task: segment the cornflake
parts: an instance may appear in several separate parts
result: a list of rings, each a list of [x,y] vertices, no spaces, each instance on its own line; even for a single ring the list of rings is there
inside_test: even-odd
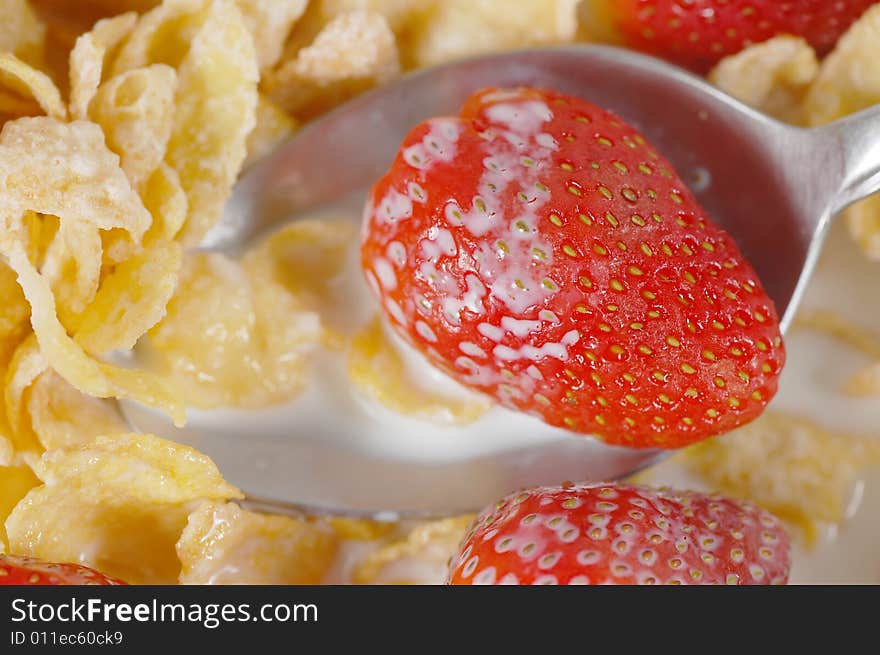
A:
[[[842,117],[880,103],[880,5],[874,5],[842,36],[833,52],[823,60],[817,78],[810,89],[805,102],[805,112],[809,125],[822,125]],[[880,261],[880,196],[876,195],[854,205],[845,212],[850,233],[868,257]]]
[[[14,552],[60,562],[80,562],[132,583],[141,584],[170,584],[176,582],[181,568],[175,547],[185,527],[195,501],[241,498],[240,491],[225,482],[211,460],[191,448],[143,434],[118,434],[98,438],[87,445],[48,451],[35,465],[34,472],[43,484],[29,491],[11,513],[6,522],[10,549]]]
[[[137,13],[129,12],[114,17],[99,20],[90,31],[78,37],[69,58],[70,114],[75,119],[83,120],[88,118],[89,106],[102,80],[106,62],[110,54],[129,33],[137,20]]]
[[[443,424],[462,425],[470,423],[481,417],[491,406],[488,400],[475,396],[473,400],[452,397],[425,389],[417,378],[408,371],[401,357],[386,335],[380,320],[376,318],[352,340],[348,354],[348,374],[357,389],[371,399],[395,412]]]
[[[353,584],[442,584],[446,577],[448,562],[455,554],[473,516],[464,516],[426,523],[415,527],[402,539],[391,543],[367,555],[353,570],[352,579]]]
[[[767,412],[752,423],[725,435],[713,438],[689,449],[682,455],[681,460],[687,468],[701,475],[712,488],[731,496],[747,499],[803,528],[809,541],[813,540],[821,523],[840,523],[846,518],[845,513],[855,482],[866,469],[880,466],[880,440],[833,433],[806,420],[771,412]]]
[[[797,37],[782,35],[758,44],[752,45],[740,52],[722,59],[709,74],[709,80],[724,91],[763,112],[790,123],[800,124],[804,121],[802,106],[804,96],[818,73],[819,65],[815,52],[805,40]]]
[[[507,49],[569,42],[574,39],[578,28],[577,8],[578,0],[518,0],[514,10],[507,0],[443,0],[433,4],[432,9],[411,32],[411,49],[408,53],[407,62],[416,67],[433,65],[471,55]]]
[[[269,97],[285,110],[304,120],[308,119],[375,85],[388,81],[399,72],[399,59],[394,35],[384,17],[379,14],[357,11],[338,16],[325,26],[310,45],[299,50],[295,57],[267,76],[264,86]]]
[[[187,524],[175,548],[182,566],[179,582],[183,584],[318,584],[329,569],[336,552],[337,540],[332,529],[323,523],[284,516],[260,514],[243,510],[236,503],[205,502],[188,517]]]
[[[30,115],[34,108],[28,101],[32,99],[45,114],[61,120],[66,119],[67,111],[61,99],[60,93],[50,77],[9,53],[0,51],[0,88],[4,93],[1,101],[6,104],[0,106],[2,112],[18,115]],[[21,104],[14,103],[16,94]]]

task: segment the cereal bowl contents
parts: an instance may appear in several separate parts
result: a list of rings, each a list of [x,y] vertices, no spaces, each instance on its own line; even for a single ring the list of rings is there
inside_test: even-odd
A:
[[[565,429],[604,433],[581,419],[614,424],[609,440],[641,446],[630,421],[676,447],[735,428],[756,416],[773,396],[784,357],[772,306],[730,238],[710,227],[675,176],[649,189],[668,198],[669,219],[697,232],[677,238],[710,267],[735,258],[737,277],[719,274],[739,299],[748,298],[750,352],[732,342],[681,354],[687,321],[667,322],[662,342],[640,344],[663,353],[663,365],[628,373],[661,384],[649,400],[617,386],[608,394],[582,391],[596,376],[627,380],[603,326],[644,333],[648,314],[673,306],[645,284],[664,273],[612,252],[620,275],[595,262],[617,244],[596,242],[588,255],[581,231],[543,249],[527,223],[521,233],[489,242],[506,256],[553,257],[591,270],[570,280],[582,287],[565,309],[536,316],[517,311],[454,345],[461,354],[440,354],[439,321],[416,319],[420,302],[458,316],[489,294],[490,279],[453,279],[458,292],[430,295],[399,268],[420,245],[382,231],[430,201],[437,187],[418,176],[378,185],[362,240],[355,215],[314,212],[233,257],[196,248],[222,215],[236,179],[297,130],[351,97],[413,69],[483,52],[600,38],[639,47],[608,11],[650,3],[402,0],[95,0],[67,5],[49,0],[6,0],[0,35],[0,366],[0,553],[0,570],[28,577],[155,584],[443,583],[450,558],[460,577],[490,579],[489,567],[464,555],[471,516],[389,523],[310,516],[281,516],[242,505],[243,492],[223,479],[223,466],[168,434],[133,433],[115,402],[135,402],[184,425],[188,415],[255,417],[286,407],[309,408],[311,419],[298,423],[296,411],[277,420],[295,437],[323,438],[318,428],[377,412],[399,423],[401,456],[466,442],[478,453],[481,422],[500,416],[525,434],[543,422],[498,406],[545,412],[502,396],[522,391],[500,377],[488,386],[434,368],[421,353],[450,373],[457,359],[476,361],[491,349],[533,348],[517,372],[560,384],[529,393],[580,410],[540,417],[563,428],[551,438],[568,439]],[[879,462],[875,429],[878,347],[871,327],[879,317],[864,300],[872,287],[880,211],[873,197],[847,211],[848,235],[836,228],[799,324],[786,343],[789,363],[770,413],[641,474],[643,482],[723,493],[724,520],[768,522],[736,570],[717,569],[744,582],[782,582],[788,575],[788,546],[764,557],[762,549],[789,542],[765,509],[793,528],[792,581],[879,581],[880,570],[831,568],[832,554],[858,548],[880,499],[868,470]],[[851,1],[831,31],[823,31],[821,11],[770,26],[698,55],[711,83],[783,121],[816,126],[877,103],[880,66],[872,56],[880,7]],[[630,161],[597,139],[593,151],[570,149],[565,174],[594,163],[620,177],[619,208],[581,213],[596,228],[654,229],[649,211],[626,209],[628,175],[661,174],[663,159]],[[534,150],[550,150],[574,130],[598,129],[573,119],[546,138],[504,110],[510,94],[471,103],[470,116],[529,140]],[[403,151],[412,169],[446,153],[434,143],[465,140],[455,123],[438,121]],[[610,355],[600,371],[585,364],[570,381],[552,347],[589,338]],[[421,265],[480,246],[479,239],[458,240],[436,224]],[[578,99],[618,140],[639,145],[640,135]],[[481,206],[468,194],[449,215],[476,226]],[[538,294],[568,289],[551,274],[519,282]],[[487,154],[474,142],[480,168],[489,154],[542,162],[505,146]],[[652,403],[653,413],[603,410],[604,403]],[[664,243],[646,239],[624,252],[646,258]],[[579,315],[595,317],[595,334],[572,333]],[[716,572],[706,561],[687,570],[692,582]],[[554,330],[546,342],[528,341],[534,323]],[[563,193],[571,204],[587,190],[579,177]],[[663,492],[645,491],[645,501],[663,515]],[[367,268],[381,305],[361,275],[361,240]],[[570,218],[556,198],[546,220]],[[713,406],[691,403],[690,390],[718,401]],[[402,344],[398,309],[412,319]],[[710,496],[684,495],[683,514],[694,504]],[[595,566],[567,577],[598,575]],[[547,200],[536,180],[534,201]],[[727,357],[738,347],[744,364]]]

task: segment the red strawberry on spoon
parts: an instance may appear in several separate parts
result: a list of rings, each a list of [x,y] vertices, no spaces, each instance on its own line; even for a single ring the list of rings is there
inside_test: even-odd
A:
[[[449,582],[454,585],[483,584],[786,584],[790,566],[790,546],[788,536],[774,516],[747,503],[699,493],[600,483],[538,488],[512,494],[479,515],[472,524],[456,556],[450,561]]]
[[[462,384],[495,397],[502,405],[536,415],[548,423],[626,446],[677,448],[732,429],[757,417],[775,392],[784,354],[774,306],[731,237],[711,222],[669,163],[634,129],[614,115],[583,100],[550,91],[522,88],[485,90],[472,96],[459,117],[433,119],[416,127],[405,140],[390,170],[374,187],[365,214],[361,259],[366,275],[393,327],[432,362]]]
[[[122,585],[126,583],[84,566],[70,563],[51,563],[30,557],[6,555],[0,555],[0,585]]]
[[[803,37],[822,55],[831,50],[839,38],[876,0],[589,0],[587,7],[587,29],[592,19],[607,23],[622,37],[625,44],[700,72],[705,72],[724,57],[738,52],[750,44],[764,41],[774,36],[785,33]]]

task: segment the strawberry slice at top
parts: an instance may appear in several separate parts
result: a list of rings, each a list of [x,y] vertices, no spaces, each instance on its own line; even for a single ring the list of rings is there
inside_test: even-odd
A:
[[[791,34],[803,37],[822,55],[831,50],[839,38],[876,0],[591,0],[595,3],[604,5],[600,11],[601,15],[608,16],[629,46],[648,52],[700,72],[705,72],[724,57],[738,52],[752,43],[761,42],[780,34]]]
[[[534,414],[549,423],[627,446],[676,448],[729,430],[756,417],[775,393],[784,355],[776,313],[757,276],[730,236],[713,224],[671,166],[639,133],[612,113],[583,100],[543,89],[483,89],[467,101],[460,117],[437,118],[416,126],[404,141],[388,173],[374,187],[365,210],[361,265],[393,328],[437,366],[465,385],[492,396],[505,406]]]

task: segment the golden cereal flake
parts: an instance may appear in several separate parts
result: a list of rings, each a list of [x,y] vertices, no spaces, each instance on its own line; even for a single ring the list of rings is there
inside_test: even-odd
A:
[[[874,332],[852,322],[837,313],[824,310],[800,311],[796,318],[795,327],[817,330],[824,333],[861,352],[876,361],[861,369],[844,384],[843,392],[853,396],[865,396],[880,395],[880,338]]]
[[[129,33],[137,20],[137,13],[129,12],[109,18],[104,18],[96,22],[90,31],[81,35],[77,38],[69,58],[69,108],[72,118],[79,120],[87,120],[89,106],[96,93],[104,74],[105,62],[109,55]]]
[[[242,168],[247,168],[269,154],[279,145],[293,135],[297,128],[297,122],[280,107],[264,94],[260,94],[256,111],[256,125],[247,138],[247,156]]]
[[[467,56],[514,48],[565,43],[574,40],[578,27],[577,10],[578,0],[519,0],[514,11],[507,0],[445,0],[433,4],[432,9],[413,30],[411,50],[407,55],[408,64],[419,67],[433,65]]]
[[[6,220],[21,216],[27,210],[60,217],[61,222],[73,221],[86,223],[103,230],[118,228],[126,230],[135,240],[139,240],[150,226],[151,218],[120,167],[118,156],[107,148],[102,130],[95,124],[82,121],[65,123],[49,117],[20,118],[6,123],[0,133],[0,211]]]
[[[235,6],[227,2],[217,1],[210,4],[204,23],[193,38],[188,52],[178,68],[178,89],[175,102],[175,122],[168,145],[166,161],[177,171],[187,196],[189,213],[181,234],[184,244],[197,244],[208,230],[220,217],[246,156],[246,138],[255,125],[258,73],[253,43],[243,23],[243,18]]]
[[[56,308],[59,319],[68,331],[75,329],[82,313],[95,297],[100,281],[103,247],[100,232],[94,225],[80,221],[64,221],[59,227],[45,251],[41,272],[49,283],[56,300]]]
[[[185,418],[185,410],[178,395],[154,375],[144,371],[117,367],[92,358],[68,335],[57,316],[54,296],[47,281],[31,264],[21,243],[17,241],[6,245],[0,243],[0,252],[6,255],[10,266],[18,275],[19,282],[31,307],[31,323],[41,351],[50,365],[70,383],[81,391],[97,397],[111,397],[136,399],[145,404],[162,409],[172,417],[177,425],[182,425]]]
[[[116,266],[112,272],[105,276],[94,298],[82,315],[75,337],[76,341],[88,352],[95,354],[116,350],[130,350],[141,336],[161,320],[165,313],[167,304],[175,290],[182,261],[182,254],[179,244],[172,242],[159,242]]]
[[[577,30],[577,40],[584,41],[615,44],[622,44],[622,37],[615,24],[614,17],[614,0],[581,0],[577,8],[578,25]]]
[[[9,429],[9,441],[15,453],[19,455],[40,453],[42,448],[36,435],[33,431],[27,408],[27,393],[33,383],[48,367],[48,361],[41,352],[35,336],[30,333],[14,350],[5,372],[3,393],[4,417]]]
[[[105,82],[98,88],[89,108],[89,115],[104,131],[108,147],[119,155],[121,166],[134,188],[139,189],[162,162],[165,156],[175,119],[175,94],[177,90],[177,75],[174,69],[164,64],[155,64],[126,71]]]
[[[144,185],[139,190],[145,206],[153,218],[152,225],[144,237],[143,241],[145,246],[149,246],[159,242],[169,241],[175,238],[184,224],[188,210],[188,201],[177,171],[163,162],[150,176]]]
[[[804,528],[808,539],[814,538],[819,523],[838,523],[843,521],[855,482],[866,468],[880,466],[880,440],[833,433],[807,420],[768,411],[754,422],[731,433],[711,439],[686,451],[681,460],[687,468],[701,475],[711,487],[731,496],[747,499]]]
[[[295,396],[304,387],[306,372],[306,355],[311,352],[321,337],[320,321],[315,313],[304,309],[290,293],[269,279],[251,280],[240,264],[219,254],[202,253],[187,257],[181,272],[178,289],[168,304],[166,316],[151,332],[143,350],[147,367],[156,371],[180,390],[187,404],[198,407],[236,406],[257,407],[277,403]]]
[[[736,54],[723,58],[709,74],[709,80],[722,90],[763,112],[782,120],[797,124],[803,122],[802,105],[804,96],[819,71],[819,63],[814,51],[804,39],[783,34],[761,43],[755,44]]]
[[[0,305],[0,344],[4,344],[12,340],[17,340],[24,331],[29,314],[29,306],[20,287],[17,282],[16,273],[0,260],[0,297],[2,301]]]
[[[344,540],[367,541],[372,541],[380,539],[389,535],[396,529],[397,524],[390,522],[381,522],[363,519],[358,519],[339,517],[330,517],[326,520],[339,537]]]
[[[243,510],[235,503],[205,502],[188,517],[187,524],[176,547],[181,563],[180,583],[186,584],[318,584],[329,568],[336,552],[338,540],[327,524],[284,516],[263,514]]]
[[[444,582],[447,571],[448,562],[457,550],[468,526],[473,518],[472,516],[463,516],[422,524],[414,528],[404,537],[368,554],[353,570],[352,579],[353,584],[440,584]]]
[[[388,81],[399,72],[399,59],[394,35],[384,17],[379,14],[361,11],[356,11],[338,16],[326,24],[310,45],[299,50],[295,58],[288,61],[266,77],[264,88],[273,101],[298,118],[306,120],[377,84]]]
[[[880,261],[880,194],[875,194],[849,207],[844,213],[850,234],[868,257],[875,261]]]
[[[409,69],[413,66],[410,55],[412,48],[412,40],[421,27],[422,22],[433,10],[439,0],[311,0],[308,5],[306,12],[295,26],[284,47],[282,63],[294,58],[299,51],[313,42],[318,33],[330,22],[339,16],[359,11],[382,15],[395,36],[402,64]]]
[[[0,90],[26,100],[33,99],[38,105],[44,114],[63,121],[67,116],[67,111],[57,87],[49,76],[19,59],[11,53],[0,51]]]
[[[464,425],[477,420],[491,407],[490,402],[476,395],[471,399],[457,398],[429,390],[407,368],[403,360],[386,335],[380,319],[376,318],[352,339],[348,354],[348,374],[355,387],[368,398],[398,413],[444,424]]]
[[[0,0],[0,14],[3,18],[0,28],[0,52],[8,52],[35,66],[43,63],[43,51],[46,34],[46,27],[32,7],[28,0]]]
[[[880,102],[880,5],[875,5],[864,13],[839,40],[835,48],[822,62],[819,73],[806,98],[806,110],[810,125],[822,125]]]
[[[255,123],[258,78],[257,55],[243,16],[234,0],[181,0],[174,2],[166,2],[141,16],[113,62],[112,76],[153,64],[164,64],[176,69],[177,83],[174,99],[174,119],[165,160],[177,172],[188,203],[188,216],[179,236],[185,245],[196,245],[220,216],[246,156],[246,140]]]
[[[285,41],[292,27],[306,10],[307,0],[236,0],[247,27],[253,38],[260,70],[266,69],[276,64],[282,55]]]
[[[97,438],[88,445],[47,451],[35,466],[35,473],[44,484],[29,491],[10,514],[6,524],[11,551],[52,561],[65,561],[82,563],[132,583],[170,584],[176,582],[181,568],[175,548],[193,507],[193,501],[241,498],[239,490],[224,482],[212,460],[190,448],[149,435],[120,434]]]
[[[27,407],[32,429],[43,449],[50,450],[86,444],[99,436],[124,433],[128,428],[114,403],[104,399],[94,398],[78,391],[51,369],[40,374],[27,392]]]
[[[14,508],[30,489],[41,483],[28,466],[0,466],[0,547],[7,542],[7,536],[5,526],[6,519]]]
[[[834,51],[823,60],[818,76],[810,89],[805,102],[805,111],[809,125],[823,125],[876,104],[880,103],[880,5],[875,5],[866,11],[839,41]],[[868,257],[875,260],[880,259],[880,200],[876,195],[852,206],[844,213],[851,234]]]
[[[328,217],[299,220],[287,226],[244,255],[242,264],[253,285],[268,288],[280,287],[296,298],[303,307],[318,314],[326,332],[334,332],[323,336],[323,343],[332,345],[341,340],[340,334],[351,330],[347,282],[342,275],[352,254],[357,255],[358,226],[350,220]]]

